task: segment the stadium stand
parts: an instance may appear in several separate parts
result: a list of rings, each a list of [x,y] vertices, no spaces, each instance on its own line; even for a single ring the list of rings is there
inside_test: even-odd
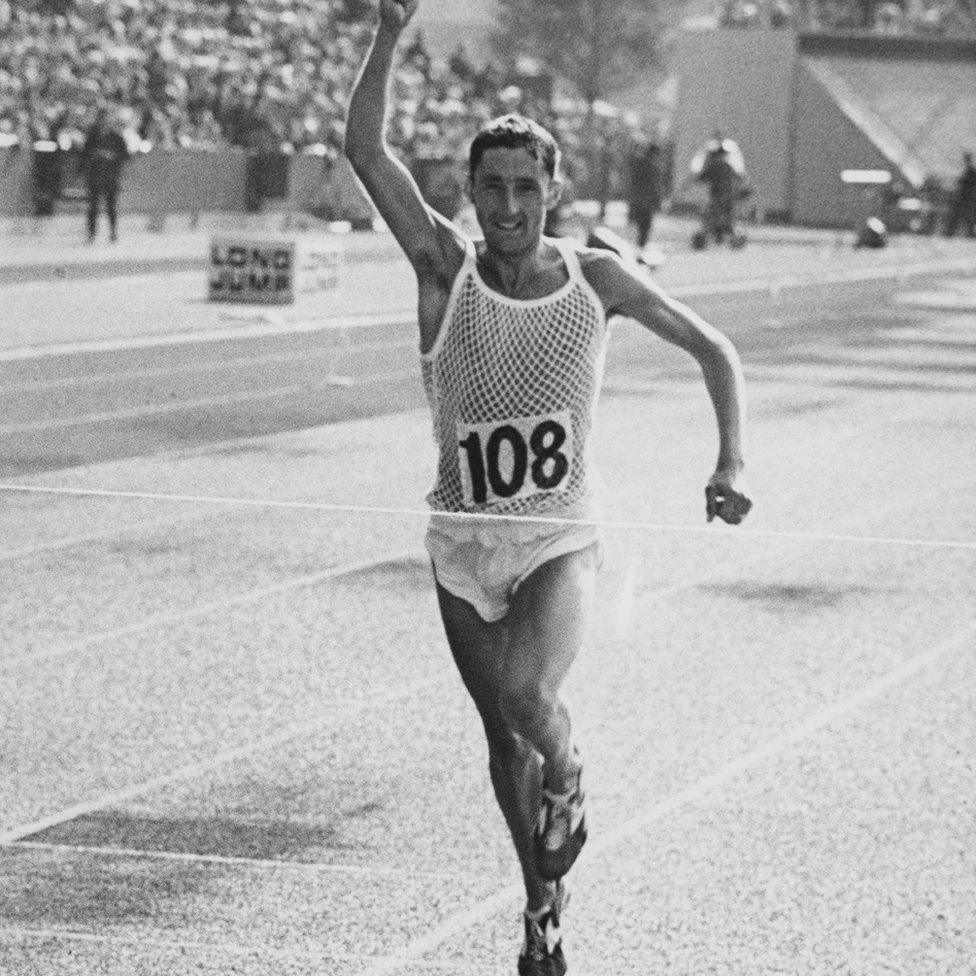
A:
[[[331,155],[341,148],[345,101],[369,31],[366,20],[370,5],[363,0],[317,3],[301,0],[212,3],[183,0],[0,0],[0,142],[52,139],[62,145],[80,143],[87,122],[101,101],[119,108],[124,126],[142,147],[214,149],[227,144],[248,148],[272,145],[296,152],[316,145]],[[398,110],[391,133],[410,156],[452,155],[479,123],[501,109],[525,107],[521,90],[511,87],[493,64],[475,66],[460,49],[449,59],[431,59],[419,37],[408,49],[398,80]],[[572,141],[575,126],[567,120],[561,134]]]
[[[831,93],[839,106],[884,150],[885,154],[914,185],[920,186],[927,177],[950,178],[958,171],[960,146],[976,146],[976,62],[926,61],[907,59],[883,60],[860,57],[808,56],[805,64]]]
[[[248,153],[281,154],[309,153],[334,161],[340,154],[347,96],[369,32],[371,0],[148,0],[0,0],[0,149],[45,144],[66,152],[76,150],[98,105],[114,105],[132,150],[182,152],[235,149]],[[459,163],[470,136],[483,121],[505,110],[525,110],[554,130],[564,149],[572,180],[587,196],[620,195],[624,159],[640,120],[605,105],[599,119],[603,158],[584,152],[586,107],[579,99],[512,67],[472,61],[460,47],[449,57],[432,57],[419,34],[407,50],[397,77],[397,107],[390,135],[409,164],[441,159]],[[825,86],[845,91],[846,106],[886,139],[917,172],[944,174],[958,164],[958,145],[970,140],[975,117],[971,65],[932,66],[921,62],[887,68],[827,56],[810,62]],[[879,4],[860,0],[810,0],[792,6],[788,0],[730,0],[718,7],[725,24],[791,28],[816,20],[825,29],[844,31],[855,23],[878,34],[895,30]],[[920,30],[949,36],[972,31],[963,0],[908,0],[898,31]]]
[[[286,155],[307,154],[322,157],[326,168],[341,156],[347,96],[371,30],[372,4],[367,0],[268,0],[211,2],[193,0],[0,0],[0,151],[23,145],[34,148],[34,211],[39,214],[71,207],[78,180],[75,156],[98,105],[110,105],[133,153],[161,150],[170,154],[233,150],[262,158],[246,163],[246,210],[277,194],[269,185],[282,183]],[[475,64],[459,44],[449,56],[432,57],[419,30],[400,64],[390,139],[420,179],[438,160],[461,165],[471,136],[484,121],[507,110],[525,111],[549,126],[559,138],[577,186],[591,178],[582,144],[587,107],[580,99],[553,91],[552,80],[516,64],[502,69],[488,59]],[[622,160],[633,136],[634,117],[605,105],[599,121],[605,156]],[[323,190],[322,209],[336,219],[335,195]],[[40,194],[36,185],[44,174],[53,187]],[[615,190],[622,177],[614,170],[608,184]],[[8,189],[0,196],[21,198],[20,191]]]

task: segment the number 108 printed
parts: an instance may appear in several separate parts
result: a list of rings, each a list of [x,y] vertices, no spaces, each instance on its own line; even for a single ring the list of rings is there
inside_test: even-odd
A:
[[[572,419],[568,410],[554,414],[478,424],[458,423],[459,463],[465,501],[469,505],[528,496],[533,494],[558,490],[572,467],[574,447],[572,432]]]

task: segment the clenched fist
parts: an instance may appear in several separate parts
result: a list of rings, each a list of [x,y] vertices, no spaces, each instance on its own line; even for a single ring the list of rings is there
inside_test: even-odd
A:
[[[380,20],[382,25],[397,33],[402,32],[418,8],[419,0],[380,0]]]
[[[748,487],[742,474],[719,469],[713,474],[705,490],[707,519],[710,523],[716,516],[730,525],[738,525],[746,516],[753,506]]]

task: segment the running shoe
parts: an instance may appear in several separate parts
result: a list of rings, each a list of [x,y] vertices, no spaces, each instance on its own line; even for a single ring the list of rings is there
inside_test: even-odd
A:
[[[524,912],[525,939],[518,961],[518,976],[565,976],[567,968],[561,942],[560,915],[569,898],[562,882],[557,882],[557,890],[552,904],[545,907],[539,912]]]
[[[587,838],[585,795],[581,786],[581,769],[579,769],[575,786],[563,794],[554,793],[543,787],[538,818],[534,833],[535,853],[538,873],[547,880],[557,880],[567,874],[578,856]]]

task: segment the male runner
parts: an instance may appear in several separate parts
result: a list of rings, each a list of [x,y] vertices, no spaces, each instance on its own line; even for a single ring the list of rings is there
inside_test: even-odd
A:
[[[738,524],[751,507],[743,476],[744,399],[739,358],[726,338],[605,250],[593,250],[542,235],[545,214],[559,199],[558,148],[548,132],[518,115],[495,120],[472,141],[469,163],[469,192],[484,239],[474,242],[424,202],[415,182],[389,149],[385,137],[389,82],[398,41],[419,0],[380,0],[379,28],[350,98],[345,154],[417,273],[422,372],[440,446],[437,478],[428,500],[434,510],[427,536],[443,625],[456,664],[485,726],[492,784],[514,842],[526,886],[525,939],[518,961],[519,976],[561,976],[567,971],[558,928],[566,893],[562,881],[587,838],[580,758],[559,689],[581,646],[589,619],[599,558],[598,495],[587,442],[602,373],[608,315],[628,316],[692,354],[700,363],[719,423],[719,463],[706,488],[707,516]]]

